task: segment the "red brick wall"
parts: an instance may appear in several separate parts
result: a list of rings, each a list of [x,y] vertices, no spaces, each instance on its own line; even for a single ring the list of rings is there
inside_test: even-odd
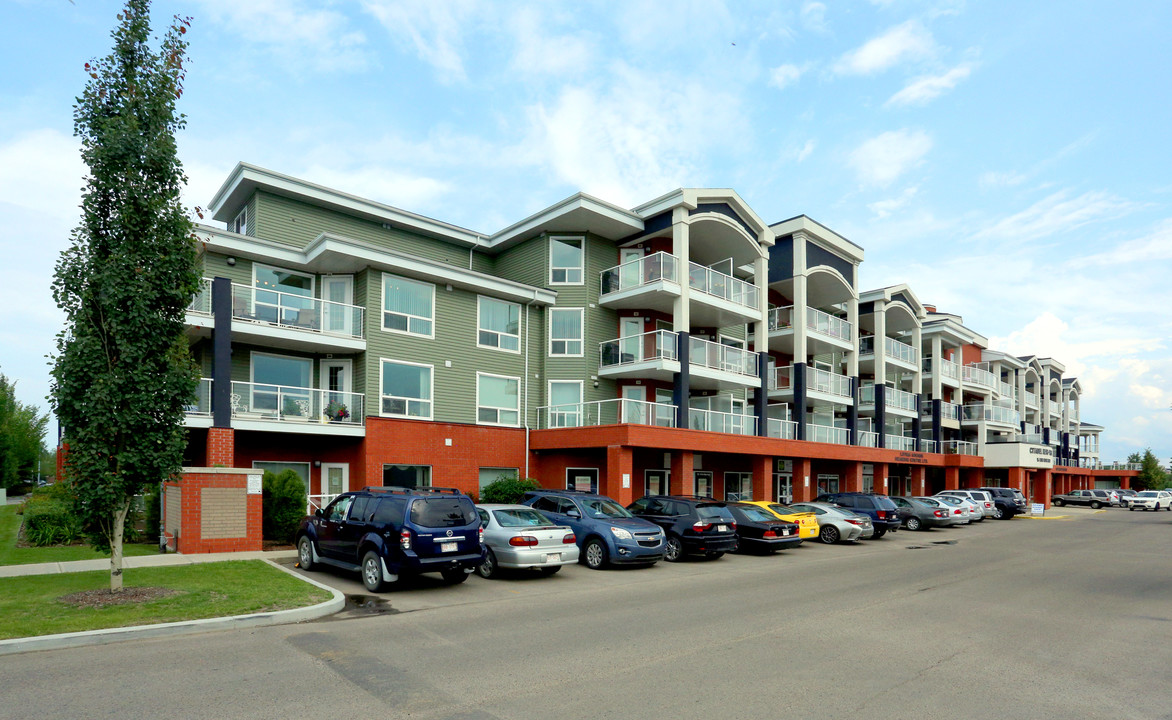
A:
[[[234,429],[228,428],[218,428],[214,427],[207,430],[205,467],[235,467]]]
[[[349,489],[358,489],[370,484],[381,485],[381,472],[368,484],[364,457],[364,438],[342,437],[311,434],[299,434],[253,431],[236,431],[236,466],[250,469],[256,461],[306,462],[310,468],[310,495],[322,494],[321,481],[322,469],[313,463],[346,463],[349,467]]]
[[[178,486],[182,494],[182,508],[179,537],[167,535],[167,545],[178,552],[187,554],[217,552],[258,551],[263,549],[261,524],[262,516],[262,497],[259,493],[246,495],[246,536],[237,538],[205,539],[201,536],[202,489],[207,488],[247,488],[247,475],[243,473],[226,473],[208,472],[213,468],[197,468],[183,474],[180,483],[166,483],[167,486]]]

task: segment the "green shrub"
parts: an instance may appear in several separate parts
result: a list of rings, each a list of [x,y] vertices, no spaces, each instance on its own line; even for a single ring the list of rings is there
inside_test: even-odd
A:
[[[301,520],[305,516],[307,500],[303,479],[293,470],[287,469],[277,474],[265,470],[262,481],[262,532],[264,539],[292,543]]]
[[[157,543],[160,532],[161,514],[161,502],[162,496],[161,485],[156,485],[151,487],[144,497],[143,518],[143,542]]]
[[[507,476],[503,476],[482,488],[479,495],[479,501],[483,503],[507,503],[514,504],[519,502],[526,491],[540,489],[541,485],[535,480],[531,478],[520,479]]]
[[[71,502],[43,494],[34,494],[24,503],[24,529],[25,539],[34,546],[42,546],[73,543],[80,539],[82,532],[81,523],[74,513]]]

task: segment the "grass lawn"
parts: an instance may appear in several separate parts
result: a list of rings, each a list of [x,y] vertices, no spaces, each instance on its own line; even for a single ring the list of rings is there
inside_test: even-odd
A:
[[[7,565],[99,559],[108,558],[108,556],[98,552],[86,545],[16,548],[16,540],[22,518],[17,513],[17,505],[0,506],[0,565]],[[131,556],[155,554],[159,551],[156,544],[123,544],[124,556]]]
[[[163,587],[178,591],[174,595],[146,602],[100,608],[77,608],[57,599],[72,593],[109,587],[109,572],[101,571],[5,578],[0,592],[0,639],[227,616],[288,609],[316,604],[331,598],[329,593],[272,567],[259,560],[218,562],[184,566],[131,569],[123,571],[125,587]]]

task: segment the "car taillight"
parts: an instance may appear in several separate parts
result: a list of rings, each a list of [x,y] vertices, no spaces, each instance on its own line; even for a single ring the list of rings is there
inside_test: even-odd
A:
[[[763,537],[768,539],[777,537],[777,533],[772,530],[768,530],[764,532]]]
[[[729,527],[731,531],[736,531],[737,527],[737,523],[734,521],[729,523]]]
[[[954,514],[958,515],[962,515],[962,511],[959,508],[954,511]]]
[[[936,517],[945,517],[945,512],[941,510],[937,510],[933,512]]]
[[[484,532],[484,528],[482,527],[480,528],[479,529],[479,541],[482,545],[483,544]]]
[[[535,546],[538,544],[538,540],[532,536],[523,536],[515,536],[509,539],[509,544],[513,546],[526,547]]]
[[[400,542],[402,550],[409,550],[411,546],[411,532],[406,529],[402,529],[400,536]]]
[[[576,542],[576,536],[572,533],[571,533],[564,536],[562,540],[563,544],[572,544]]]
[[[851,518],[847,518],[846,521],[851,524],[858,525],[862,525],[862,520],[860,519]]]
[[[693,526],[693,530],[697,532],[704,532],[712,528],[712,523],[705,523],[701,521],[697,521]]]
[[[990,508],[992,507],[992,503],[990,502],[985,502],[985,506],[986,508]]]

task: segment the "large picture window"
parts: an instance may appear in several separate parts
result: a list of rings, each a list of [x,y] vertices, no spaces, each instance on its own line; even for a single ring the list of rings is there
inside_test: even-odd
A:
[[[382,327],[384,331],[399,332],[428,337],[433,337],[435,286],[429,283],[419,282],[384,273],[383,278],[383,314]]]
[[[478,422],[484,424],[519,426],[519,378],[477,373]]]
[[[307,317],[314,312],[315,277],[311,275],[258,264],[253,264],[254,289],[249,297],[246,292],[233,288],[234,312],[249,316],[259,321],[289,325],[301,325],[303,317]]]
[[[549,390],[548,427],[575,427],[581,425],[582,399],[583,385],[582,381],[549,381]]]
[[[514,352],[520,352],[520,304],[480,296],[478,300],[478,345]]]
[[[550,242],[550,284],[560,284],[579,285],[583,283],[583,271],[584,261],[583,238],[551,237]]]
[[[382,360],[381,375],[381,414],[387,416],[432,419],[432,366],[422,365],[386,360]]]
[[[232,390],[234,408],[238,410],[295,417],[307,417],[311,415],[312,402],[310,389],[313,363],[312,359],[253,352],[250,359],[252,384],[248,386],[237,386]]]
[[[550,308],[549,312],[550,324],[550,346],[549,355],[554,356],[583,356],[583,308],[572,308],[566,309]]]

